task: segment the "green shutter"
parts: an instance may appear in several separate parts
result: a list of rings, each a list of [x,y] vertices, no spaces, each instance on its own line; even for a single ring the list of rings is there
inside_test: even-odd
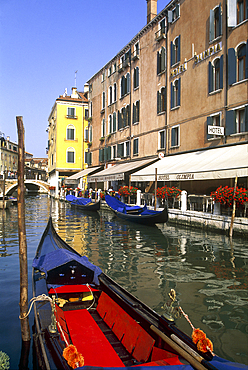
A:
[[[235,49],[231,48],[229,49],[228,50],[228,84],[231,85],[236,82],[236,58]]]
[[[235,125],[236,114],[235,110],[231,110],[226,112],[226,125],[225,132],[226,136],[233,134],[236,132]]]
[[[210,9],[210,19],[209,34],[209,38],[210,42],[215,38],[214,25],[215,25],[214,22],[214,10],[212,9]]]

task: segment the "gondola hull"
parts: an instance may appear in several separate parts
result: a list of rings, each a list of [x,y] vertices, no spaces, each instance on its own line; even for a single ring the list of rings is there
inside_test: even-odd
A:
[[[70,195],[66,197],[66,199],[69,203],[70,202],[72,208],[75,208],[79,210],[96,212],[96,211],[100,210],[100,200],[94,202],[89,198],[76,197],[72,195]]]
[[[38,368],[46,370],[91,367],[118,368],[140,366],[144,369],[150,370],[156,365],[156,369],[167,370],[169,365],[175,370],[193,370],[193,366],[199,370],[217,370],[213,365],[217,363],[210,352],[201,355],[201,361],[195,359],[184,350],[176,345],[172,339],[173,335],[180,339],[189,351],[196,350],[196,346],[189,337],[177,328],[174,322],[160,316],[102,272],[98,267],[91,264],[86,257],[82,257],[57,235],[50,218],[39,244],[33,263],[33,293],[35,322],[33,335],[34,341],[34,346],[38,360]],[[221,369],[232,369],[231,363],[227,361],[228,367],[222,365]],[[235,364],[236,370],[243,367]]]
[[[163,210],[159,211],[149,210],[146,206],[142,207],[133,206],[128,206],[124,203],[117,201],[107,194],[105,197],[106,202],[111,209],[117,217],[126,221],[129,221],[148,226],[152,226],[158,223],[166,223],[168,220],[168,210],[166,205]]]

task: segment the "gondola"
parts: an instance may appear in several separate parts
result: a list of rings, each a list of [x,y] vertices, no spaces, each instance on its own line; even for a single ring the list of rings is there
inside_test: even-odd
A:
[[[144,207],[134,206],[129,206],[114,197],[105,194],[105,200],[107,204],[115,214],[118,217],[124,220],[126,220],[149,226],[152,226],[158,223],[164,223],[168,221],[168,210],[166,205],[163,210],[159,211],[148,209],[146,205]]]
[[[33,264],[33,298],[35,323],[33,327],[34,353],[38,361],[37,368],[43,370],[80,368],[78,369],[109,368],[126,368],[140,367],[144,370],[151,370],[155,367],[159,370],[192,370],[193,368],[201,370],[225,370],[235,368],[245,368],[245,365],[233,364],[214,355],[209,351],[200,353],[191,338],[177,328],[173,320],[159,315],[119,285],[88,260],[86,256],[81,256],[59,237],[54,228],[50,217],[46,228],[37,249]]]
[[[71,207],[86,211],[98,211],[100,208],[100,200],[98,201],[93,202],[91,199],[92,198],[85,198],[72,196],[68,196],[67,195],[66,200],[70,202],[71,206]]]

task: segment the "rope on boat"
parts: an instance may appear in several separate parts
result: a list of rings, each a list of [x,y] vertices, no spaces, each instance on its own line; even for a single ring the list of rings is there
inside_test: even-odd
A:
[[[38,296],[36,297],[32,297],[34,298],[30,299],[30,306],[27,314],[23,316],[24,317],[19,316],[19,319],[26,319],[29,315],[31,311],[33,304],[38,301],[49,301],[51,304],[52,306],[52,299],[48,296],[44,294]]]

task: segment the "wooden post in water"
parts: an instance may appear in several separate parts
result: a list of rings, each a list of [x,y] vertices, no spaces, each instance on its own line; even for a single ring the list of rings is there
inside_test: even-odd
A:
[[[232,238],[233,232],[233,226],[235,214],[236,206],[235,195],[237,184],[237,175],[235,179],[234,190],[234,194],[233,207],[231,220],[229,233],[229,237]]]
[[[157,195],[156,197],[157,191],[157,168],[155,168],[155,183],[154,198],[154,210],[156,210],[157,204]]]
[[[26,230],[25,227],[25,213],[24,194],[25,190],[24,185],[24,166],[25,156],[24,137],[24,133],[23,120],[21,116],[16,117],[18,136],[18,192],[17,196],[18,216],[19,249],[20,278],[20,308],[21,328],[22,340],[26,342],[26,341],[30,341],[30,333],[29,322],[28,317],[24,318],[28,311],[28,278],[27,255]]]

